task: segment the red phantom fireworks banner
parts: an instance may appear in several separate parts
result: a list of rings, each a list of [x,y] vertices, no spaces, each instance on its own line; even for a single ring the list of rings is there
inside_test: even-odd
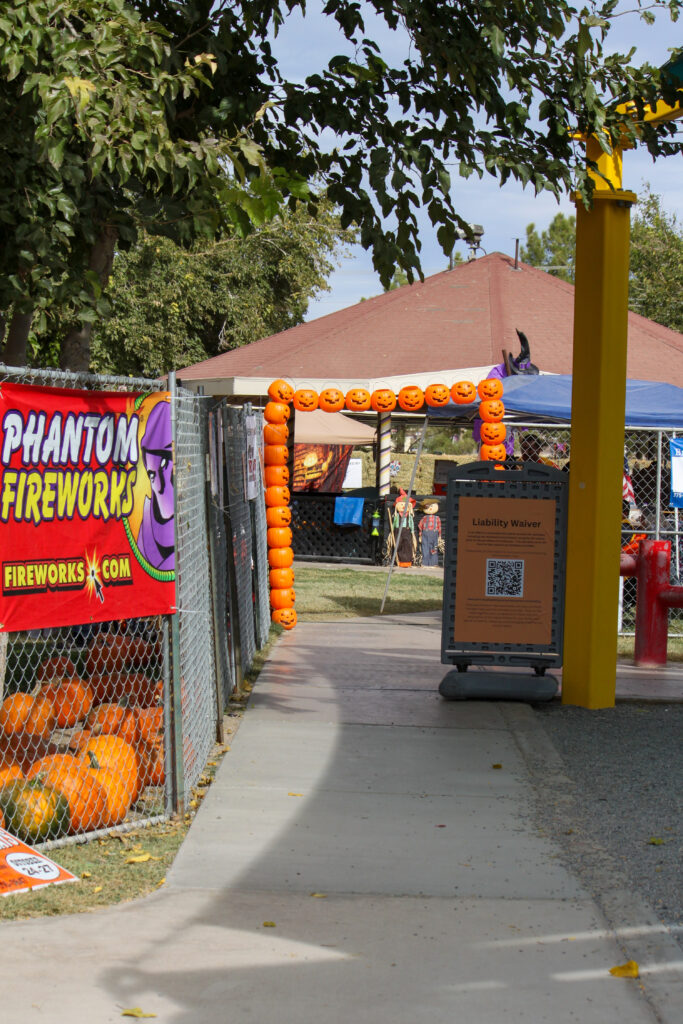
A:
[[[0,632],[55,626],[72,625],[173,612],[175,608],[174,478],[169,393],[142,395],[37,387],[0,383]]]

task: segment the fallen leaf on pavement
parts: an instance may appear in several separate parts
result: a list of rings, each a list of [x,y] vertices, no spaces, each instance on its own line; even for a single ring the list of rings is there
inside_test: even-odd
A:
[[[610,968],[609,973],[615,977],[632,978],[639,978],[639,968],[637,962],[630,960],[623,964]]]
[[[137,1018],[153,1018],[157,1016],[155,1013],[146,1013],[139,1007],[134,1007],[132,1008],[124,1009],[121,1014],[121,1016],[125,1016]]]
[[[277,926],[276,925],[275,922],[271,921],[264,921],[263,923],[263,927],[273,928]]]

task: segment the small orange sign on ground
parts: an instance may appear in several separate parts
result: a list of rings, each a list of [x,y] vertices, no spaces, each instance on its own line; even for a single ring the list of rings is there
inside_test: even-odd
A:
[[[4,829],[0,828],[0,895],[4,896],[20,892],[25,892],[44,885],[78,881],[78,878],[52,861],[44,855],[36,852]]]

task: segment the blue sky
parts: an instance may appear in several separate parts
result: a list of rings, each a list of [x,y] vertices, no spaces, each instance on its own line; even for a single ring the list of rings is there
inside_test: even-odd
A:
[[[468,221],[484,225],[482,248],[487,252],[499,251],[513,255],[517,237],[523,245],[527,223],[533,222],[542,230],[557,212],[572,213],[575,207],[567,197],[559,203],[549,194],[535,196],[532,191],[512,182],[501,188],[493,178],[473,179],[455,179],[453,195],[456,208]],[[321,14],[322,4],[312,0],[305,20],[297,13],[289,17],[273,45],[285,77],[299,81],[322,67],[335,53],[343,52],[343,40],[332,19]],[[624,153],[624,187],[639,193],[646,181],[662,197],[664,208],[683,222],[683,162],[679,156],[653,161],[644,150]],[[330,278],[331,291],[322,294],[312,302],[306,319],[310,320],[353,304],[382,291],[369,256],[359,245]],[[617,20],[613,38],[614,49],[624,51],[634,44],[638,47],[636,60],[661,65],[669,58],[669,48],[683,44],[683,19],[673,25],[666,12],[660,12],[654,26],[648,26],[631,14]],[[406,48],[405,38],[389,30],[383,21],[375,19],[366,21],[367,33],[378,42],[387,62],[402,61]],[[427,275],[446,269],[446,263],[427,215],[420,217],[423,272]],[[459,246],[464,256],[468,248],[461,242]]]

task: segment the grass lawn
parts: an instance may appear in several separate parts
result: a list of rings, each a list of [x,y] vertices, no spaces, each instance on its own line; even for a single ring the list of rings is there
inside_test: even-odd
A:
[[[295,566],[296,611],[300,621],[321,621],[353,617],[378,615],[386,586],[388,569],[370,570],[339,568],[305,568]],[[437,610],[441,608],[443,583],[440,573],[434,572],[434,576],[418,573],[410,569],[395,568],[392,574],[383,614],[394,614]]]

